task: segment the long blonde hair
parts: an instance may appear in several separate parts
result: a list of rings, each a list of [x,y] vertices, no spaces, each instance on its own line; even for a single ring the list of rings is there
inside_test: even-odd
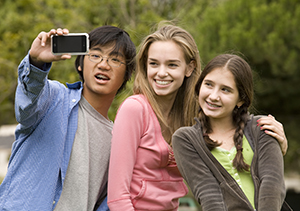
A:
[[[189,126],[194,123],[193,118],[198,114],[198,106],[194,88],[200,75],[201,69],[200,58],[197,46],[192,36],[185,30],[177,26],[168,24],[157,28],[158,30],[147,36],[139,46],[139,51],[137,55],[137,64],[136,75],[134,83],[134,94],[142,94],[146,96],[154,111],[161,125],[163,125],[169,130],[170,134],[174,133],[177,128],[184,126]],[[195,68],[189,77],[185,77],[182,86],[180,87],[168,117],[168,122],[162,115],[163,111],[161,111],[156,99],[157,96],[153,89],[150,85],[147,78],[147,69],[148,51],[151,44],[156,41],[172,41],[179,45],[183,51],[186,64],[188,64],[193,60],[195,63]],[[170,144],[171,144],[171,140],[165,140]]]

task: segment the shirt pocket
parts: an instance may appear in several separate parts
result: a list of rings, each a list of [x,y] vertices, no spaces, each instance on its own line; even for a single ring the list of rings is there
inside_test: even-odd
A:
[[[148,180],[142,179],[142,185],[140,191],[137,196],[132,199],[133,206],[134,204],[135,209],[140,210],[138,209],[145,210],[172,210],[177,208],[179,204],[178,199],[184,196],[188,193],[188,190],[182,179],[178,180]]]

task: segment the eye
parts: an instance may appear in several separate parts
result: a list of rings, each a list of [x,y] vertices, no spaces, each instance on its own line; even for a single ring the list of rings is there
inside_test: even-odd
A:
[[[90,54],[90,56],[92,59],[96,59],[100,58],[100,55],[94,54]]]
[[[212,83],[210,82],[204,82],[204,85],[210,87],[212,86]]]
[[[113,57],[110,59],[114,62],[120,62],[120,60],[118,58],[114,57]]]
[[[148,63],[150,64],[148,65],[153,66],[157,66],[158,64],[156,62],[152,61]]]
[[[230,93],[228,92],[231,92],[231,90],[227,88],[222,88],[222,91]]]
[[[170,63],[168,66],[172,68],[174,68],[178,67],[178,65],[174,63]]]

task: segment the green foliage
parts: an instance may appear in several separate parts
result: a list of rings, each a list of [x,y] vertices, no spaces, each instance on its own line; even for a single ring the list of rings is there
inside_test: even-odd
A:
[[[253,0],[249,1],[241,0],[230,1],[224,0],[131,0],[124,1],[116,0],[17,0],[12,1],[2,0],[0,4],[0,93],[0,125],[5,124],[15,123],[14,112],[14,94],[17,81],[17,68],[19,63],[28,52],[32,42],[39,32],[48,31],[53,28],[67,28],[72,32],[88,32],[94,28],[106,24],[119,26],[127,30],[137,47],[143,38],[150,33],[155,25],[162,20],[172,20],[190,32],[194,37],[197,43],[203,65],[215,56],[221,53],[235,51],[241,52],[253,68],[255,72],[256,101],[255,106],[257,111],[264,114],[271,113],[284,124],[290,147],[285,159],[287,165],[294,169],[300,169],[296,159],[300,154],[299,150],[300,145],[296,140],[300,135],[297,129],[297,124],[300,120],[298,109],[300,102],[300,79],[299,75],[300,59],[300,36],[299,32],[300,4],[298,0]],[[80,80],[74,67],[74,57],[70,60],[53,63],[49,78],[63,83],[67,82],[71,83]],[[117,96],[109,112],[109,116],[113,120],[120,103],[131,94],[132,80],[124,92]]]
[[[216,2],[210,5],[204,10],[198,7],[193,8],[193,13],[186,18],[191,19],[196,14],[200,17],[198,22],[195,23],[193,28],[188,28],[194,36],[198,45],[199,51],[203,62],[206,63],[215,56],[222,53],[231,52],[241,52],[253,68],[255,77],[255,107],[257,112],[261,114],[273,114],[278,120],[284,124],[287,137],[291,146],[287,155],[285,156],[288,166],[294,166],[294,169],[299,169],[299,162],[294,158],[300,155],[300,144],[297,140],[299,133],[296,125],[300,120],[300,116],[298,111],[300,103],[300,74],[299,70],[300,64],[300,40],[298,23],[300,19],[300,5],[298,1],[280,0],[269,1],[267,0],[253,0],[249,1],[239,0],[232,1],[226,0]]]

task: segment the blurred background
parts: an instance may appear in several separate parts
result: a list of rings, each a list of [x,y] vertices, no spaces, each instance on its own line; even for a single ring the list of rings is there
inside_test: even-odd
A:
[[[137,47],[143,38],[152,32],[158,22],[162,20],[171,20],[191,33],[195,39],[198,46],[203,68],[210,59],[219,54],[229,52],[238,52],[242,53],[253,69],[255,79],[255,100],[252,113],[259,114],[271,114],[284,125],[290,148],[284,158],[285,162],[285,171],[289,195],[299,201],[300,147],[300,132],[299,128],[300,116],[300,15],[300,0],[294,0],[185,0],[46,0],[0,0],[0,127],[0,170],[7,162],[13,136],[13,132],[16,122],[14,114],[14,94],[17,82],[17,71],[18,65],[30,48],[31,43],[40,31],[48,31],[53,28],[67,28],[72,32],[88,32],[96,27],[106,24],[118,26],[126,30],[130,35]],[[65,83],[78,81],[79,77],[74,67],[75,57],[70,60],[54,63],[48,78]],[[131,92],[132,80],[126,90],[116,98],[110,111],[110,117],[113,121],[119,105]],[[0,183],[5,173],[0,174]]]

